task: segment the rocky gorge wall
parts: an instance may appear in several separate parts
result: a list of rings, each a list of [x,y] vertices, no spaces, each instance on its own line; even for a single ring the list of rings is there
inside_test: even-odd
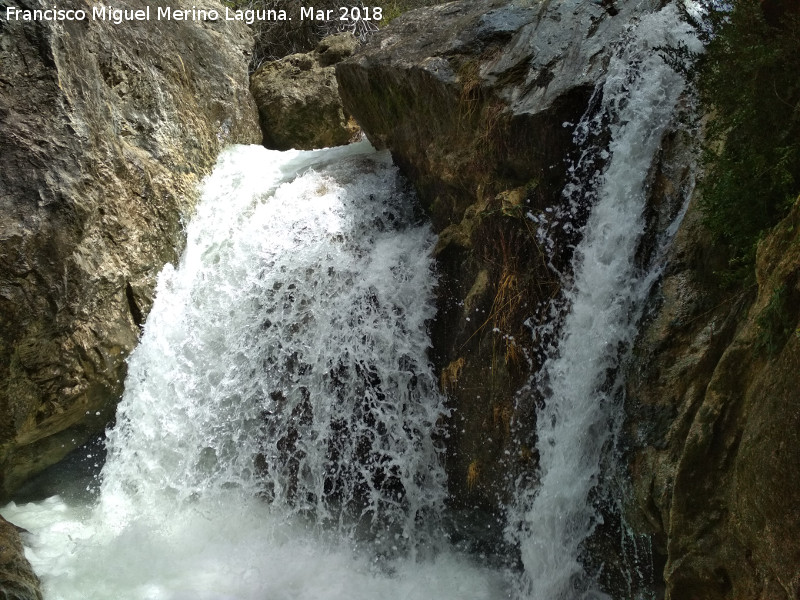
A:
[[[796,599],[800,593],[800,442],[800,328],[800,202],[796,202],[790,214],[763,239],[758,248],[755,286],[722,292],[713,273],[724,265],[701,222],[695,199],[670,250],[667,271],[650,320],[641,334],[628,382],[628,411],[635,523],[654,535],[656,554],[663,566],[667,598],[750,599]]]
[[[125,373],[125,357],[134,347],[149,308],[156,275],[165,262],[177,260],[182,245],[184,220],[192,214],[198,180],[211,169],[219,150],[228,143],[260,141],[257,116],[248,88],[247,68],[252,41],[246,26],[223,21],[156,21],[116,24],[106,21],[0,21],[0,158],[0,431],[0,497],[6,498],[27,479],[104,429],[113,417]],[[148,5],[144,0],[116,2],[115,8],[136,9]],[[1,7],[39,8],[41,4],[3,0]]]
[[[326,36],[312,52],[292,54],[281,59],[264,63],[251,75],[250,88],[258,108],[264,146],[271,149],[286,150],[291,148],[308,150],[345,144],[359,137],[360,132],[352,119],[344,113],[336,81],[334,65],[352,54],[359,45],[358,39],[348,32]]]
[[[658,8],[624,2],[604,6],[574,2],[505,5],[485,1],[451,3],[403,15],[383,30],[361,51],[336,67],[343,102],[376,147],[389,147],[398,165],[414,183],[440,237],[436,252],[440,272],[439,313],[433,328],[433,357],[454,413],[449,426],[447,468],[454,507],[483,510],[501,519],[513,479],[533,476],[536,466],[533,401],[522,401],[515,395],[539,363],[544,340],[531,338],[530,325],[538,323],[537,307],[559,293],[551,267],[567,266],[572,239],[564,234],[551,252],[539,247],[525,213],[558,209],[570,159],[570,124],[580,120],[613,46],[636,11]],[[635,531],[653,536],[657,588],[662,577],[667,598],[797,598],[800,575],[797,540],[800,523],[800,490],[797,485],[798,321],[797,209],[759,247],[758,287],[722,294],[713,280],[724,261],[703,230],[695,198],[665,258],[667,267],[630,365],[625,443],[634,491],[627,516]],[[676,120],[651,171],[648,232],[638,256],[643,265],[663,250],[659,245],[694,182],[690,167],[698,132]],[[602,551],[602,539],[588,542]]]
[[[374,145],[389,148],[397,164],[413,182],[440,238],[435,252],[440,273],[438,317],[433,326],[433,358],[454,411],[449,430],[448,474],[454,505],[499,514],[513,492],[512,480],[535,473],[535,399],[518,400],[517,393],[540,363],[546,340],[533,340],[530,328],[548,317],[543,308],[559,293],[560,281],[554,270],[567,270],[575,237],[560,227],[554,248],[544,248],[528,215],[561,211],[565,202],[561,192],[569,176],[574,127],[589,108],[589,100],[630,20],[659,7],[659,3],[620,3],[613,15],[601,5],[575,1],[510,5],[484,0],[450,3],[405,14],[377,33],[364,49],[336,66],[342,100]],[[676,170],[669,189],[680,189],[686,172]]]

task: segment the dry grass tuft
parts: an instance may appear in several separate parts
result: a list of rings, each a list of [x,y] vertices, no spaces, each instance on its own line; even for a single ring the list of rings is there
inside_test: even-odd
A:
[[[471,492],[477,484],[481,474],[480,463],[478,459],[475,459],[468,465],[466,477],[467,488]]]
[[[511,430],[511,421],[514,413],[513,408],[510,404],[506,403],[501,404],[497,404],[493,406],[493,419],[495,426],[501,426],[506,436],[510,436]]]
[[[460,357],[446,366],[442,371],[440,378],[440,387],[442,391],[447,394],[453,393],[456,389],[465,363],[464,357]]]

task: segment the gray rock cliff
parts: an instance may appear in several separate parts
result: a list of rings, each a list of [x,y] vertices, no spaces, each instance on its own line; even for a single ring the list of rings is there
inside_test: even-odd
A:
[[[125,357],[133,348],[151,304],[155,277],[165,262],[177,259],[183,239],[182,222],[191,215],[200,178],[210,170],[220,149],[228,143],[259,141],[256,112],[248,91],[247,66],[251,39],[245,25],[219,21],[151,21],[115,23],[97,20],[50,22],[2,21],[0,31],[0,299],[0,498],[9,496],[21,483],[104,429],[113,416],[125,372]],[[38,2],[3,0],[0,7],[42,8]],[[146,0],[123,0],[115,8],[135,9],[147,6]],[[190,3],[178,2],[173,8],[191,8]]]

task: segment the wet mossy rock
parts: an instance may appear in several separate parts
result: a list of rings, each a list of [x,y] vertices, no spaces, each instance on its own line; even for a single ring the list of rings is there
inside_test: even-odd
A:
[[[351,33],[341,33],[324,38],[312,52],[296,54],[261,65],[251,77],[251,90],[258,107],[265,147],[279,150],[320,148],[346,144],[359,134],[359,129],[343,109],[335,76],[334,65],[352,54],[360,43]]]
[[[482,0],[457,2],[411,11],[392,21],[351,57],[335,66],[342,101],[375,146],[390,149],[397,165],[411,179],[440,237],[436,252],[439,272],[438,315],[432,329],[433,357],[443,389],[455,409],[449,425],[447,471],[454,506],[499,511],[513,489],[510,482],[535,470],[535,411],[532,400],[518,401],[515,395],[541,360],[528,325],[539,303],[559,294],[559,282],[547,263],[567,267],[571,243],[563,239],[556,256],[546,255],[538,243],[534,223],[525,216],[559,206],[572,144],[572,126],[581,119],[595,86],[602,80],[614,43],[619,41],[631,16],[657,8],[659,3],[619,3],[614,17],[599,3],[580,1],[513,3]]]
[[[249,94],[247,68],[252,40],[246,25],[223,21],[158,21],[118,25],[98,20],[79,22],[26,22],[4,21],[0,30],[0,118],[0,228],[0,496],[5,499],[28,477],[55,462],[109,424],[126,374],[124,359],[137,342],[139,327],[149,311],[156,276],[165,262],[177,260],[183,241],[183,223],[190,215],[197,197],[197,183],[211,168],[220,149],[231,142],[257,143],[260,138],[255,107]],[[137,9],[147,5],[143,0],[125,0],[114,8]],[[34,1],[23,8],[48,8]],[[191,8],[191,3],[177,3],[174,8]],[[12,0],[3,0],[0,5],[18,5]]]
[[[793,600],[800,597],[800,308],[800,200],[789,215],[759,244],[756,268],[757,288],[727,294],[715,293],[712,272],[725,264],[701,227],[696,209],[691,208],[678,235],[660,297],[660,306],[639,341],[630,379],[628,412],[635,500],[631,514],[637,516],[639,529],[655,533],[669,599],[702,598],[725,600]]]
[[[42,600],[42,595],[38,578],[34,573],[26,557],[18,528],[4,519],[0,515],[0,598],[7,600]]]

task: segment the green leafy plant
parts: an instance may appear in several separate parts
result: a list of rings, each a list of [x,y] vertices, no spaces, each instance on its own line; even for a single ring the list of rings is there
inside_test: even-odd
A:
[[[796,324],[792,321],[790,306],[791,301],[789,289],[785,284],[774,290],[769,302],[757,319],[759,330],[758,347],[765,351],[768,356],[774,356],[781,350],[792,334]]]

